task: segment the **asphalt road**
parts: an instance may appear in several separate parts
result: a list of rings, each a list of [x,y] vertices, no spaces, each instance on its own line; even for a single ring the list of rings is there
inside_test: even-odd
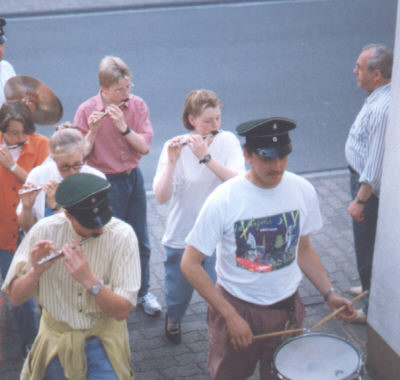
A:
[[[150,188],[159,154],[165,140],[184,131],[180,119],[185,97],[194,88],[207,88],[215,90],[224,104],[222,129],[232,130],[241,122],[249,119],[281,115],[292,118],[298,122],[298,129],[293,133],[294,149],[288,169],[301,173],[341,168],[345,166],[343,148],[348,130],[366,95],[357,88],[352,70],[361,47],[369,42],[378,42],[393,46],[397,0],[322,0],[318,1],[296,1],[262,2],[144,9],[140,10],[62,14],[58,15],[9,18],[7,26],[8,43],[6,57],[14,66],[18,74],[30,75],[43,81],[55,91],[64,106],[63,120],[72,120],[79,103],[98,92],[97,65],[104,55],[117,55],[126,61],[133,71],[134,92],[145,99],[150,108],[155,135],[150,154],[143,158],[142,164],[147,188]],[[50,136],[54,130],[50,127],[38,127],[40,132]]]

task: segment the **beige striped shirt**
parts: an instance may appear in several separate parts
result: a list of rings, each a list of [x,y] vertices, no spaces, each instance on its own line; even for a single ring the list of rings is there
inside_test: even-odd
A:
[[[140,265],[137,239],[131,227],[126,223],[113,217],[98,238],[88,241],[82,247],[88,259],[91,269],[96,276],[104,280],[104,284],[115,293],[125,298],[134,306],[140,285]],[[65,322],[75,329],[90,329],[105,314],[85,288],[70,275],[64,266],[62,259],[58,259],[42,275],[34,293],[37,302],[51,314],[56,320]],[[59,248],[75,239],[79,241],[83,239],[73,229],[71,224],[64,214],[64,212],[41,220],[33,226],[17,250],[1,290],[8,292],[10,283],[15,276],[21,276],[31,268],[30,252],[37,241],[50,240]]]

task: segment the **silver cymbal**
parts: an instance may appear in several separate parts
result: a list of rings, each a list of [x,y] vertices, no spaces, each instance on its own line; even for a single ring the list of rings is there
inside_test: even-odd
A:
[[[35,123],[42,125],[51,125],[56,123],[61,119],[63,112],[62,104],[52,90],[44,83],[32,77],[20,75],[10,78],[6,83],[4,89],[4,93],[7,100],[19,100],[26,99],[32,101],[36,106],[36,110],[33,114]]]

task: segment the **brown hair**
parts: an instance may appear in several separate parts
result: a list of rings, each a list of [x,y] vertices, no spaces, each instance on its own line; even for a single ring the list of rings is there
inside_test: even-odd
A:
[[[190,92],[185,101],[184,109],[182,117],[182,121],[184,126],[189,130],[193,130],[194,128],[190,123],[188,117],[190,115],[197,117],[207,108],[223,107],[222,103],[214,92],[210,90],[201,89]]]
[[[100,62],[98,70],[98,77],[100,86],[108,87],[115,83],[119,82],[120,79],[130,79],[132,75],[130,70],[123,60],[117,57],[109,56],[105,56]]]
[[[0,131],[4,133],[6,132],[9,126],[10,121],[17,121],[23,124],[24,129],[24,133],[28,135],[33,134],[36,130],[32,113],[26,105],[22,101],[16,100],[11,100],[6,102],[1,106],[0,111]]]

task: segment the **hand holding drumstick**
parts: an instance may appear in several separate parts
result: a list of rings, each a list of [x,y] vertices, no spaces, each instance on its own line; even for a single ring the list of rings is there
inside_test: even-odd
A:
[[[286,330],[269,333],[263,334],[258,335],[254,336],[254,340],[257,340],[266,338],[286,335],[297,334],[307,331],[312,331],[319,327],[345,310],[346,306],[347,305],[343,305],[337,309],[307,330],[306,328],[301,328],[290,330]],[[368,289],[350,301],[353,305],[359,300],[365,296],[369,293]]]
[[[311,327],[310,331],[312,331],[318,327],[325,323],[345,310],[346,306],[347,305],[342,305],[342,306],[335,310],[329,315]],[[367,290],[365,291],[353,299],[351,302],[353,305],[359,300],[368,294],[370,292]]]

